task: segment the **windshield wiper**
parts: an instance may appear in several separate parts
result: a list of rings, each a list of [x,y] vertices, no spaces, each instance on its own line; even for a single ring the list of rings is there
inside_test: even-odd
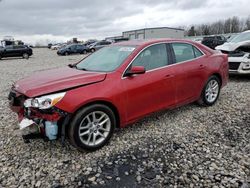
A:
[[[75,65],[77,64],[69,64],[68,66],[71,68],[76,68],[78,70],[89,71],[85,68],[80,68]]]
[[[77,70],[89,71],[85,68],[80,68],[76,67]]]
[[[69,64],[67,65],[71,68],[75,68],[77,66],[74,64]]]
[[[77,70],[81,70],[88,71],[87,69],[83,68],[76,68]]]

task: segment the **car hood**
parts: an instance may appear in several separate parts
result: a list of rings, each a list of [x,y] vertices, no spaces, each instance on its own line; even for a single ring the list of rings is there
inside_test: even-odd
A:
[[[106,77],[106,73],[102,73],[85,71],[79,70],[73,68],[65,67],[67,68],[62,68],[49,70],[40,72],[36,72],[36,73],[30,76],[20,80],[16,82],[13,89],[29,97],[36,97],[42,95],[77,87],[94,83],[103,81]]]
[[[217,50],[221,50],[231,52],[229,51],[234,51],[238,48],[244,46],[250,46],[250,41],[248,40],[249,41],[245,41],[237,43],[225,43],[222,45],[217,46],[215,49]]]

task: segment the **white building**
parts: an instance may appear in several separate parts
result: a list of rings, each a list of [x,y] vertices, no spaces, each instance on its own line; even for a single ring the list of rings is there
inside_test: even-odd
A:
[[[175,38],[180,39],[184,38],[184,29],[175,28],[165,27],[158,27],[154,28],[147,28],[135,30],[127,31],[123,32],[123,36],[124,38],[135,39],[143,39],[160,38]]]

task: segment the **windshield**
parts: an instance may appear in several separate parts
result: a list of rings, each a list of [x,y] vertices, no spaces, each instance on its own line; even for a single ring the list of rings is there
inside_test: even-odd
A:
[[[120,66],[123,62],[132,52],[135,48],[134,46],[108,46],[110,47],[105,47],[97,51],[81,61],[80,63],[76,65],[76,68],[79,69],[90,71],[105,72],[109,72],[114,70]]]
[[[238,35],[237,35],[229,42],[236,43],[245,41],[250,40],[250,32],[245,32],[247,33],[242,33]]]

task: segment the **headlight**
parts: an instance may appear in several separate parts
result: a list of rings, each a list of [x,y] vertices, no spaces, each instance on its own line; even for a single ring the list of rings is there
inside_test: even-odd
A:
[[[42,109],[46,109],[50,108],[56,104],[65,96],[66,92],[62,92],[62,93],[53,94],[40,97],[36,98],[29,99],[25,100],[24,105],[26,108],[30,107]]]

